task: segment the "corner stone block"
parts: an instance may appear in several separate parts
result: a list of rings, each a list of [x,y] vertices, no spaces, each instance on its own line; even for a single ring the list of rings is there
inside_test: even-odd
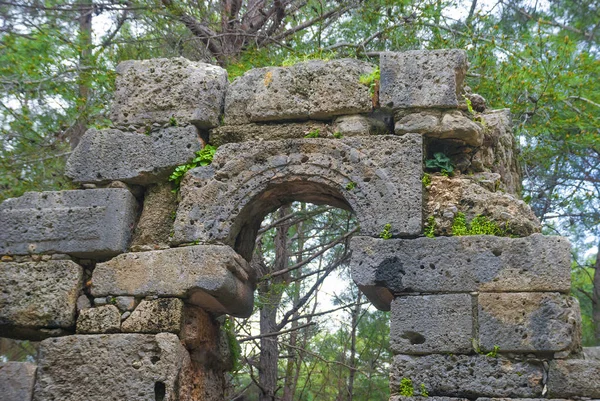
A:
[[[424,385],[430,396],[461,397],[475,398],[480,396],[489,397],[540,398],[543,390],[543,366],[541,362],[512,361],[502,358],[494,358],[481,355],[447,355],[435,354],[423,356],[396,355],[393,360],[391,369],[390,386],[393,395],[399,392],[401,379],[408,378],[417,386]]]
[[[380,88],[379,97],[381,106],[394,109],[417,108],[456,108],[459,103],[459,99],[468,66],[466,51],[456,49],[448,50],[414,50],[402,52],[383,52],[380,57]]]
[[[83,284],[83,272],[81,267],[72,261],[46,261],[48,262],[0,263],[0,336],[21,339],[39,340],[48,337],[57,329],[63,329],[72,330],[75,325],[76,303]]]
[[[179,334],[184,323],[184,304],[182,300],[175,298],[162,298],[154,300],[143,300],[125,321],[123,322],[121,327],[123,332],[142,333],[148,333],[153,334],[163,332],[169,332]]]
[[[246,317],[251,314],[253,306],[254,274],[247,262],[228,246],[208,245],[199,245],[154,251],[122,254],[106,262],[98,264],[93,272],[91,292],[94,297],[126,295],[140,297],[151,296],[183,298],[190,304],[197,305],[215,313],[227,313],[235,316]]]
[[[35,377],[37,367],[33,364],[24,362],[9,362],[5,363],[0,363],[0,398],[4,401],[30,401],[32,400]]]
[[[386,240],[360,236],[351,238],[353,257],[351,262],[352,278],[378,309],[388,310],[394,294],[420,292],[428,293],[485,291],[490,292],[533,292],[542,291],[568,293],[570,289],[570,244],[567,238],[536,234],[523,238],[512,238],[485,236],[446,237]]]
[[[393,236],[418,236],[422,230],[422,139],[420,135],[407,135],[399,137],[389,135],[336,139],[299,139],[223,145],[218,149],[210,166],[197,168],[188,172],[181,185],[182,198],[177,213],[172,244],[188,243],[198,240],[204,243],[224,243],[234,247],[246,260],[250,260],[255,238],[263,218],[282,204],[293,201],[301,201],[330,205],[354,211],[364,235],[379,236],[386,224],[390,224]]]
[[[127,249],[135,223],[138,207],[135,198],[127,189],[98,189],[44,192],[29,192],[18,198],[7,199],[0,206],[0,244],[0,254],[63,253],[84,258],[106,258],[123,252]]]
[[[589,397],[596,399],[600,399],[600,360],[594,360],[572,359],[570,360],[555,360],[550,362],[548,377],[548,393],[550,397]]]
[[[207,129],[219,125],[219,119],[223,105],[225,93],[228,84],[226,71],[220,67],[200,62],[193,62],[181,57],[169,59],[131,60],[120,63],[117,67],[116,89],[111,111],[111,120],[117,125],[142,125],[154,123],[169,123],[173,117],[178,124],[191,123],[202,129]]]
[[[447,294],[443,295],[408,296],[396,298],[391,304],[390,329],[390,343],[392,352],[406,354],[451,353],[469,353],[472,349],[473,325],[472,301],[470,294]]]
[[[147,135],[134,132],[125,132],[115,129],[89,130],[85,133],[80,142],[67,161],[66,175],[78,183],[104,183],[112,181],[121,181],[132,184],[146,185],[166,181],[176,166],[187,163],[202,146],[197,130],[192,124],[184,127],[170,127],[151,132]]]
[[[289,67],[269,67],[251,70],[235,80],[229,87],[226,95],[224,121],[225,125],[237,125],[255,122],[320,119],[331,119],[335,116],[370,112],[372,108],[372,101],[368,86],[360,84],[360,77],[371,73],[375,67],[368,63],[354,59],[330,60],[332,61],[315,60],[298,63]]]
[[[77,335],[45,340],[40,344],[38,370],[34,393],[34,401],[51,401],[59,399],[63,401],[94,401],[117,400],[140,401],[153,400],[174,401],[179,400],[178,387],[181,380],[180,373],[189,363],[189,355],[175,334],[162,333],[155,335],[131,334],[92,335]]]
[[[555,352],[576,348],[580,345],[581,327],[580,312],[578,303],[574,298],[557,293],[479,293],[478,300],[479,343],[482,351],[492,351],[496,345],[501,352]]]

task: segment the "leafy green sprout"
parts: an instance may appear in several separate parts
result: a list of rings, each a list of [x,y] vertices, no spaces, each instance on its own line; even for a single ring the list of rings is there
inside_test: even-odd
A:
[[[357,184],[354,182],[350,182],[345,186],[346,190],[351,190],[355,189]]]
[[[385,224],[383,229],[379,236],[380,236],[380,238],[387,240],[392,238],[392,228],[391,224],[387,223],[389,224]]]
[[[420,395],[423,397],[428,397],[429,395],[429,394],[424,383],[421,383],[420,386]]]
[[[454,170],[454,166],[451,161],[443,152],[438,152],[433,154],[434,158],[426,160],[425,164],[426,168],[434,170],[439,170],[443,175],[447,175],[451,174]]]
[[[430,174],[426,173],[424,173],[422,180],[421,180],[424,187],[428,187],[432,182]]]
[[[458,212],[455,216],[451,228],[451,232],[453,236],[476,235],[508,236],[508,232],[506,228],[500,227],[497,223],[485,216],[478,215],[473,218],[470,223],[467,223],[466,217],[463,212]]]
[[[414,389],[412,381],[410,378],[402,378],[400,382],[400,384],[399,395],[405,397],[410,397],[414,396]]]
[[[195,153],[195,157],[189,162],[183,165],[177,166],[169,178],[169,181],[174,183],[176,187],[172,192],[177,192],[179,188],[181,182],[186,172],[194,168],[201,166],[206,166],[211,164],[215,153],[217,148],[211,145],[207,144],[200,150]]]
[[[359,79],[360,83],[364,85],[369,87],[369,92],[372,97],[375,93],[375,89],[380,80],[380,71],[379,67],[377,67],[369,74],[361,75]]]
[[[466,96],[464,94],[463,97],[466,103],[469,114],[474,115],[475,113],[474,109],[473,109],[471,100]]]
[[[342,133],[338,131],[334,133],[333,132],[333,137],[337,139],[342,139],[343,137]]]
[[[307,134],[306,133],[305,138],[319,138],[320,134],[320,130],[317,128],[312,130]]]
[[[493,350],[484,355],[487,357],[496,358],[498,357],[498,353],[500,349],[501,348],[497,345],[494,345]]]
[[[242,366],[241,361],[242,350],[240,344],[237,340],[235,333],[234,323],[227,317],[221,327],[224,332],[225,332],[230,353],[233,364],[232,371],[234,372],[240,370]]]
[[[175,127],[177,126],[177,122],[175,116],[171,116],[169,120],[169,125]]]
[[[435,218],[434,216],[429,216],[424,232],[424,235],[429,238],[434,238],[436,225]]]

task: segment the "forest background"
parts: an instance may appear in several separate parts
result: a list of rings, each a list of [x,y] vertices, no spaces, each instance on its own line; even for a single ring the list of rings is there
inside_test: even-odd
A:
[[[600,223],[600,4],[594,0],[479,0],[461,1],[431,0],[208,0],[104,0],[0,0],[0,201],[30,191],[70,189],[73,185],[63,177],[64,162],[87,128],[106,128],[117,63],[123,60],[181,56],[226,67],[231,81],[250,68],[272,65],[287,65],[307,59],[353,57],[378,63],[378,52],[389,50],[465,48],[471,65],[466,83],[493,108],[511,108],[524,176],[522,196],[542,222],[544,233],[568,236],[573,244],[573,293],[582,305],[585,345],[600,345],[600,273],[599,243]],[[347,211],[295,202],[266,217],[257,242],[254,264],[262,273],[254,315],[248,320],[226,320],[236,334],[240,359],[229,376],[228,399],[267,400],[379,400],[388,397],[388,315],[374,310],[352,284],[347,267],[349,255],[345,246],[357,223]],[[0,355],[5,359],[32,358],[36,344],[0,342]]]

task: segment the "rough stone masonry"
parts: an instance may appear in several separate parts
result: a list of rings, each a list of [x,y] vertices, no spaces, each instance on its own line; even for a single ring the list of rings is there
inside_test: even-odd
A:
[[[390,346],[394,356],[390,371],[391,401],[600,398],[600,362],[582,351],[580,314],[577,302],[570,296],[570,244],[564,238],[539,235],[540,225],[528,206],[518,198],[520,176],[508,110],[487,110],[484,99],[463,85],[469,63],[462,49],[381,53],[379,94],[360,82],[378,66],[359,60],[308,61],[289,67],[254,68],[229,84],[225,69],[180,58],[122,62],[117,68],[116,91],[110,114],[115,126],[103,130],[89,129],[67,163],[67,174],[82,190],[32,193],[4,201],[0,207],[0,336],[41,341],[36,364],[13,362],[0,364],[0,395],[4,401],[157,400],[224,400],[225,373],[233,365],[221,323],[223,315],[249,316],[258,274],[249,263],[262,217],[288,202],[301,200],[353,210],[362,229],[351,241],[353,280],[377,308],[391,311]],[[166,180],[176,166],[186,163],[206,143],[219,146],[211,164],[188,171],[175,198]],[[484,217],[507,236],[453,236],[454,223],[460,216],[469,225]],[[451,178],[424,171],[423,162],[438,152],[448,155],[457,172]],[[386,225],[393,238],[386,240],[379,235]],[[465,99],[470,99],[474,112],[469,111]]]

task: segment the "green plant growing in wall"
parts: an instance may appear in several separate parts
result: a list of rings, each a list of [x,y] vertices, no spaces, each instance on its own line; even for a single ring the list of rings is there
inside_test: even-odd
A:
[[[171,116],[169,120],[169,125],[175,127],[178,125],[176,120],[175,116]]]
[[[424,234],[425,236],[430,238],[434,238],[436,225],[435,218],[434,216],[429,216],[424,230]]]
[[[345,188],[347,189],[345,190],[351,190],[355,189],[357,184],[356,183],[352,181],[347,184]]]
[[[424,383],[421,383],[420,386],[420,395],[423,397],[428,397],[429,395],[429,394]]]
[[[227,317],[221,327],[221,328],[225,333],[229,350],[233,364],[231,372],[239,371],[242,367],[241,362],[242,351],[241,346],[236,337],[235,332],[234,324],[232,320]]]
[[[319,138],[320,134],[320,130],[318,128],[311,130],[307,135],[306,133],[305,138]]]
[[[501,348],[497,345],[494,345],[493,350],[484,355],[487,357],[496,358],[498,357],[498,353],[500,349]]]
[[[458,212],[455,216],[451,227],[451,231],[452,235],[456,236],[460,236],[469,235],[469,230],[467,226],[466,217],[464,213]]]
[[[432,183],[431,176],[430,174],[426,173],[424,173],[422,180],[421,180],[424,187],[428,187]]]
[[[387,240],[392,238],[392,228],[391,224],[387,223],[389,224],[385,224],[383,229],[379,236],[380,236],[380,238]]]
[[[333,133],[333,137],[337,139],[342,139],[343,137],[342,133],[338,131],[337,131]]]
[[[372,98],[375,94],[375,90],[380,80],[380,70],[378,66],[369,74],[361,75],[359,79],[360,83],[368,87],[369,87],[369,92]]]
[[[400,387],[399,392],[399,396],[410,397],[414,396],[414,389],[412,380],[409,378],[402,378],[400,382]]]
[[[197,151],[194,158],[188,163],[183,165],[177,166],[171,175],[168,180],[174,183],[176,187],[172,192],[177,192],[179,188],[182,179],[186,172],[194,168],[201,166],[205,166],[211,164],[215,153],[217,148],[211,145],[207,144],[201,150]]]
[[[473,109],[471,100],[466,96],[464,94],[463,97],[466,103],[468,112],[472,115],[476,114],[475,113],[474,109]]]
[[[426,160],[425,164],[426,168],[434,170],[439,171],[444,175],[448,175],[452,174],[454,170],[454,166],[451,161],[443,152],[437,152],[433,154],[434,158]]]
[[[451,232],[453,236],[476,235],[508,236],[507,229],[503,229],[495,222],[486,217],[487,216],[478,215],[473,218],[470,223],[467,223],[465,214],[461,212],[457,212],[452,223]]]

